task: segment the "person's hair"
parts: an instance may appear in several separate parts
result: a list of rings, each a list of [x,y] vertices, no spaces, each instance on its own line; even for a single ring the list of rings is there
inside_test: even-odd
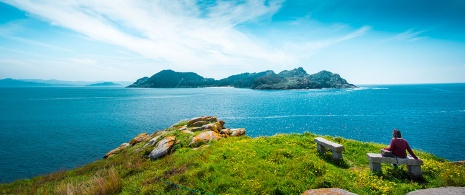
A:
[[[393,137],[396,138],[402,138],[402,136],[400,130],[396,129],[394,129],[393,132]]]

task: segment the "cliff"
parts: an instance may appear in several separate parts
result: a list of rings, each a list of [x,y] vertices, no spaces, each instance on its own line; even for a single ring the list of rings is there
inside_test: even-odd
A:
[[[256,73],[244,73],[230,76],[224,79],[216,80],[209,78],[205,78],[195,73],[189,72],[177,72],[170,70],[164,70],[154,75],[150,78],[146,77],[139,79],[134,83],[127,87],[156,88],[186,88],[209,87],[222,87],[227,86],[239,88],[243,88],[275,90],[296,89],[311,89],[334,88],[353,88],[357,86],[350,84],[338,74],[334,74],[328,71],[322,71],[318,73],[310,75],[306,73],[306,71],[302,67],[291,70],[287,70],[283,71],[278,74],[270,70]]]

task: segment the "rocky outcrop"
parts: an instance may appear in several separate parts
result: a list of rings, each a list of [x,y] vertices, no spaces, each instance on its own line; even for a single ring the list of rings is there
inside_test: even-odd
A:
[[[189,144],[189,146],[193,147],[197,147],[205,143],[211,142],[211,141],[220,139],[221,138],[219,134],[213,131],[206,131],[199,134],[200,135],[195,136]]]
[[[339,188],[324,188],[320,189],[314,189],[305,191],[302,195],[356,195],[355,193],[349,192]]]
[[[103,158],[108,158],[116,154],[118,154],[124,149],[130,146],[130,144],[128,143],[124,143],[119,146],[119,147],[112,150],[106,154],[105,154]]]
[[[148,155],[149,158],[153,160],[157,159],[171,153],[174,145],[176,141],[176,137],[172,136],[167,136],[169,137],[166,137],[157,143],[157,147]]]
[[[246,131],[244,128],[240,128],[236,129],[231,129],[230,132],[230,136],[240,136],[245,135]]]
[[[192,119],[188,121],[187,126],[188,127],[199,127],[212,122],[218,122],[218,121],[217,117],[213,116],[205,116],[201,117],[197,117]]]
[[[144,148],[148,146],[155,146],[153,145],[157,144],[158,139],[162,136],[155,136],[155,137],[151,139],[145,144],[143,148]]]
[[[164,130],[156,132],[152,134],[142,133],[138,135],[129,142],[122,145],[106,154],[104,158],[107,158],[120,153],[127,148],[136,147],[134,151],[139,152],[143,151],[144,155],[153,160],[155,160],[173,152],[174,152],[175,148],[184,147],[190,147],[194,149],[203,148],[207,147],[207,144],[215,140],[231,137],[245,135],[246,131],[244,128],[229,129],[224,126],[225,122],[214,116],[202,116],[175,124]],[[142,147],[137,143],[145,143]]]
[[[146,141],[151,139],[152,138],[148,135],[146,134],[148,133],[142,133],[138,135],[132,139],[129,143],[130,145],[134,145],[143,141]]]

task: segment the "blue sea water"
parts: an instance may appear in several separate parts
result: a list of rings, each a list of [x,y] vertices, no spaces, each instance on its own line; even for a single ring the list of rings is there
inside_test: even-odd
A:
[[[302,133],[306,131],[318,134],[338,136],[357,140],[389,144],[392,130],[397,127],[402,131],[404,138],[408,140],[412,148],[429,152],[449,160],[465,160],[465,84],[426,84],[418,85],[367,86],[354,89],[293,90],[283,91],[263,91],[229,88],[169,89],[95,88],[58,88],[54,87],[28,88],[0,88],[0,182],[10,182],[14,180],[72,168],[100,159],[108,151],[131,139],[141,132],[151,133],[168,127],[178,121],[204,115],[214,115],[226,121],[226,127],[234,128],[243,127],[247,129],[247,134],[252,137],[273,135],[279,133]]]

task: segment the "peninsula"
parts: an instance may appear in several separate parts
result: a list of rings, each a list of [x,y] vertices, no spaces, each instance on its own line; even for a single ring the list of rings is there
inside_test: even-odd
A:
[[[164,70],[157,73],[150,77],[143,77],[127,87],[138,88],[188,88],[211,87],[225,87],[246,88],[262,90],[275,90],[298,89],[346,88],[355,88],[356,86],[349,83],[338,74],[323,70],[315,74],[309,74],[301,67],[291,70],[285,70],[277,74],[273,71],[270,70],[256,73],[244,73],[236,75],[233,75],[223,79],[217,80],[210,78],[205,78],[193,72],[176,72],[172,70]]]

